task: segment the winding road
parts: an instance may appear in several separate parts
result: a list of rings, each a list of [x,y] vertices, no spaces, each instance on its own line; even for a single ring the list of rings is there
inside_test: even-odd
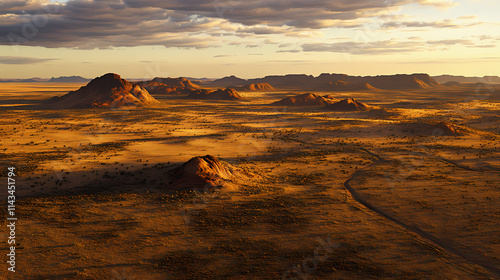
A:
[[[360,149],[377,159],[376,160],[364,168],[355,172],[343,184],[344,188],[350,193],[353,199],[368,209],[390,221],[416,234],[422,238],[432,242],[443,250],[460,257],[471,263],[475,264],[500,277],[500,268],[486,261],[479,260],[475,257],[470,255],[455,248],[452,243],[449,242],[436,237],[429,233],[419,228],[404,222],[392,216],[385,212],[380,208],[365,200],[350,184],[350,182],[359,177],[367,170],[383,162],[387,161],[380,156],[363,148]],[[458,167],[471,171],[479,171],[455,163],[447,160],[441,159],[444,161],[452,164]]]

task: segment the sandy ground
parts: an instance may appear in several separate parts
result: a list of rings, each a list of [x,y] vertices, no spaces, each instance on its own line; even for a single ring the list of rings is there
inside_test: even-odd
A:
[[[162,103],[156,107],[82,110],[37,110],[33,105],[46,98],[77,89],[80,85],[0,84],[1,175],[6,187],[7,166],[16,166],[17,228],[16,274],[7,273],[7,264],[3,261],[1,279],[496,279],[500,278],[499,201],[500,172],[499,147],[500,132],[498,90],[461,88],[401,92],[329,93],[339,98],[352,97],[380,108],[369,112],[329,112],[319,108],[294,108],[268,106],[271,102],[300,93],[282,92],[263,93],[243,92],[246,102],[195,101],[163,96],[155,96]],[[235,178],[221,190],[169,191],[169,171],[193,157],[212,155],[253,175],[246,178]],[[421,136],[404,128],[407,121],[447,120],[466,130],[467,134],[460,136]],[[1,220],[1,238],[7,240],[6,219]],[[2,211],[5,218],[7,186],[2,193]],[[9,252],[7,243],[2,241],[2,256]]]

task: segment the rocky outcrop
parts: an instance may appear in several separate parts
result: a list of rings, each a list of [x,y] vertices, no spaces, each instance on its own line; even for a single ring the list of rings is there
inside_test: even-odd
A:
[[[195,90],[203,88],[196,84],[185,78],[161,78],[157,77],[152,80],[138,83],[146,89],[152,94],[159,95],[164,94],[177,95],[184,94],[188,94]]]
[[[423,136],[459,136],[467,134],[466,129],[461,128],[449,122],[441,121],[426,121],[424,122],[411,122],[403,124],[403,132],[407,132],[414,135]]]
[[[269,84],[267,83],[259,83],[257,84],[251,84],[241,87],[238,88],[238,90],[245,91],[272,91],[276,89]]]
[[[326,107],[326,109],[333,111],[367,111],[371,109],[371,107],[352,98],[347,98]]]
[[[51,98],[42,105],[47,107],[56,108],[104,108],[111,107],[134,106],[154,104],[159,102],[151,96],[147,90],[136,84],[128,82],[116,74],[108,73],[91,81],[86,85],[75,91],[70,92],[64,96]]]
[[[337,100],[330,96],[322,96],[315,94],[311,93],[307,93],[298,96],[290,97],[281,100],[273,103],[270,105],[283,106],[326,106],[335,103]]]
[[[230,88],[225,88],[227,89],[221,89],[213,91],[209,90],[197,90],[190,93],[187,97],[189,99],[194,99],[215,100],[227,100],[232,101],[237,100],[241,100],[243,99],[241,95],[234,89]]]
[[[174,189],[196,189],[213,188],[223,186],[224,182],[230,180],[235,174],[235,169],[228,164],[221,161],[215,157],[210,155],[208,155],[201,157],[196,157],[192,158],[187,162],[176,168],[169,173],[171,182],[168,187]]]

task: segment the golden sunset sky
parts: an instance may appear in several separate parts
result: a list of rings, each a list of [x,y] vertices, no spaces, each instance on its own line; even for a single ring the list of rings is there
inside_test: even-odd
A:
[[[500,75],[500,1],[492,0],[281,0],[274,1],[254,0],[208,0],[78,0],[60,1],[38,0],[2,0],[0,4],[0,78],[54,77],[76,75],[92,78],[108,72],[118,73],[126,78],[152,78],[158,76],[212,78],[234,75],[245,78],[261,77],[267,75],[299,73],[318,75],[323,72],[356,75],[371,75],[424,72],[433,75],[447,74],[473,76]]]

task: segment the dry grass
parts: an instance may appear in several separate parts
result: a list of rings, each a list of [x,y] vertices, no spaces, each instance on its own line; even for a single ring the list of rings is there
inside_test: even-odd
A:
[[[279,279],[289,270],[296,277],[307,276],[312,279],[493,279],[499,275],[461,257],[369,210],[353,200],[342,184],[352,176],[351,185],[367,201],[376,205],[389,215],[450,243],[454,248],[487,264],[499,267],[498,220],[500,216],[497,205],[500,181],[499,126],[494,109],[499,107],[495,99],[463,104],[468,92],[430,92],[359,93],[358,98],[383,109],[358,113],[326,112],[320,109],[278,108],[265,105],[294,93],[251,93],[252,102],[238,103],[194,101],[164,97],[159,106],[148,108],[101,110],[36,110],[32,107],[12,107],[20,101],[26,106],[70,88],[18,84],[3,90],[1,96],[0,125],[2,166],[17,166],[19,235],[18,274],[23,279]],[[209,153],[255,176],[233,179],[226,188],[210,193],[195,191],[172,192],[169,188],[168,171],[194,157]],[[452,119],[471,133],[460,136],[421,136],[402,131],[404,122],[438,121]],[[326,259],[306,273],[303,261],[314,257],[321,240],[329,239],[333,243]],[[468,115],[460,115],[456,108],[467,111]]]

